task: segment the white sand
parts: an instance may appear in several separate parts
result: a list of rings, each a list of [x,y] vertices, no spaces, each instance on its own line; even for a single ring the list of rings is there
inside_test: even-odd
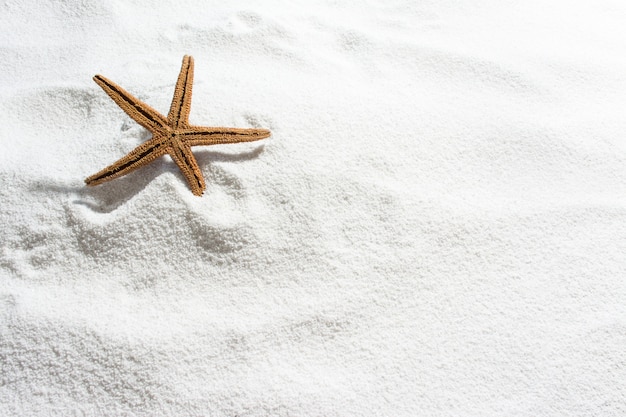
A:
[[[621,1],[396,1],[252,2],[185,1],[107,2],[11,0],[0,3],[0,199],[0,415],[261,416],[626,416],[626,5]],[[90,80],[96,72],[106,76],[166,114],[183,54],[193,54],[196,64],[191,122],[202,125],[270,128],[274,136],[263,142],[193,149],[208,183],[204,197],[194,197],[169,156],[116,181],[86,189],[82,180],[124,155],[149,137]]]

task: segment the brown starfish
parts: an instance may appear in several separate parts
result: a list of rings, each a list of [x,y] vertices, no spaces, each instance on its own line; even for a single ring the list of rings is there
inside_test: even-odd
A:
[[[191,102],[194,64],[192,56],[184,56],[182,66],[175,89],[174,95],[167,118],[114,83],[101,75],[96,75],[93,80],[134,120],[152,133],[152,138],[139,146],[118,161],[86,179],[86,184],[92,186],[117,178],[145,165],[166,154],[170,155],[185,177],[194,195],[201,196],[206,187],[202,173],[191,151],[191,146],[197,146],[255,141],[269,137],[272,133],[266,129],[251,129],[195,126],[188,123]]]

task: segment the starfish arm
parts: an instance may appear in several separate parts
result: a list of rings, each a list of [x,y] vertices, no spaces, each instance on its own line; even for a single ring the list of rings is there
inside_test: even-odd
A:
[[[179,136],[190,146],[196,146],[234,143],[255,141],[267,138],[272,134],[268,129],[252,129],[234,128],[212,127],[191,126],[183,131]]]
[[[149,163],[168,152],[167,144],[163,141],[153,139],[139,146],[127,155],[116,162],[93,175],[85,179],[85,183],[90,186],[98,185],[102,183],[122,176],[136,169]]]
[[[194,70],[194,62],[191,56],[186,55],[183,59],[182,65],[175,89],[174,95],[168,115],[167,119],[169,123],[173,128],[184,127],[188,127],[188,119],[190,111]]]
[[[195,158],[192,153],[190,147],[184,144],[171,146],[169,153],[182,172],[188,183],[194,195],[201,196],[206,188],[204,178]]]
[[[153,133],[162,131],[163,127],[167,125],[167,120],[158,112],[132,95],[115,83],[100,75],[96,75],[93,79],[113,100],[124,112],[139,124]]]

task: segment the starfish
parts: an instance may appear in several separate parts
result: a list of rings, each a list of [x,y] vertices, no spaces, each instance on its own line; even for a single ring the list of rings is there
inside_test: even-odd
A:
[[[93,186],[120,177],[145,165],[168,153],[183,173],[194,195],[201,196],[206,187],[202,173],[191,150],[191,146],[199,146],[256,141],[270,136],[271,132],[266,129],[252,129],[196,126],[188,123],[191,102],[194,62],[192,56],[184,56],[180,73],[177,81],[171,106],[167,118],[148,105],[136,98],[119,86],[101,75],[94,76],[94,80],[128,116],[152,133],[152,138],[137,147],[127,155],[99,172],[85,179],[86,185]]]

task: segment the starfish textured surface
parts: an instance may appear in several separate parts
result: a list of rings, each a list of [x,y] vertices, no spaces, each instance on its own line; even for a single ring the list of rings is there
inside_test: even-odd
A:
[[[194,195],[201,196],[206,187],[202,173],[191,150],[191,146],[198,146],[256,141],[270,136],[271,132],[266,129],[253,129],[197,126],[190,125],[188,121],[191,103],[194,62],[192,56],[184,56],[181,70],[176,85],[173,98],[167,118],[154,109],[141,101],[116,84],[101,75],[96,75],[93,80],[134,120],[152,133],[152,138],[139,146],[118,161],[95,174],[85,179],[86,184],[92,186],[120,177],[166,154],[170,155],[185,177]]]

